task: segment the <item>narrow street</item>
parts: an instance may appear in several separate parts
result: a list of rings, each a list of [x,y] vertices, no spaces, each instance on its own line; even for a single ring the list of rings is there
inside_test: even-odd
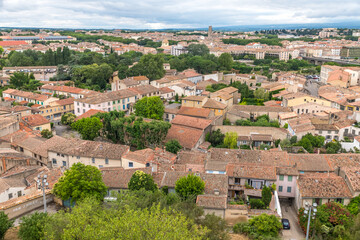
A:
[[[283,218],[288,219],[290,222],[291,229],[289,230],[282,230],[282,239],[287,240],[301,240],[305,239],[305,235],[300,227],[299,223],[298,222],[297,214],[293,207],[290,207],[288,202],[281,202],[281,207]]]

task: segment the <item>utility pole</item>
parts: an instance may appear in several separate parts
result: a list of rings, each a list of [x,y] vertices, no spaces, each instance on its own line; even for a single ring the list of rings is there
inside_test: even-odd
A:
[[[38,189],[42,189],[43,193],[44,212],[45,213],[47,212],[46,199],[46,197],[45,190],[49,188],[48,185],[47,179],[47,175],[44,175],[42,178],[39,174],[38,177],[37,181]]]
[[[304,216],[308,215],[308,221],[306,235],[306,240],[310,239],[309,238],[309,234],[310,228],[311,216],[314,220],[316,215],[317,209],[317,205],[318,204],[314,203],[312,205],[307,202],[305,204]],[[310,213],[313,211],[313,214]]]

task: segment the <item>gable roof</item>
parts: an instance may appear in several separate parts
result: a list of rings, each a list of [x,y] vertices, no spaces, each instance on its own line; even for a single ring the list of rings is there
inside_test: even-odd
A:
[[[22,117],[22,121],[23,121],[27,124],[32,127],[38,126],[50,123],[50,121],[46,119],[46,118],[41,115],[37,114],[32,114],[34,115],[30,115]]]
[[[167,134],[166,139],[166,140],[170,140],[174,139],[178,140],[181,146],[186,148],[189,149],[193,149],[199,141],[203,133],[203,130],[177,125],[172,125]]]
[[[116,144],[109,143],[105,142],[90,141],[70,138],[65,141],[49,148],[48,151],[74,156],[92,157],[97,158],[119,159],[120,160],[122,156],[129,151],[129,147],[124,145]]]
[[[212,120],[199,118],[192,117],[180,115],[176,115],[176,116],[172,121],[172,125],[185,126],[197,129],[199,129],[203,130],[210,126],[212,122]]]
[[[75,121],[77,121],[81,119],[90,117],[98,113],[104,113],[104,111],[95,109],[91,109],[81,115],[75,118]]]
[[[341,177],[333,173],[317,173],[315,174],[310,174],[300,175],[297,181],[300,193],[303,198],[351,198],[352,195],[344,179]]]
[[[197,117],[202,118],[208,118],[211,112],[211,110],[202,108],[200,108],[186,107],[182,106],[177,113],[177,114],[187,116]]]

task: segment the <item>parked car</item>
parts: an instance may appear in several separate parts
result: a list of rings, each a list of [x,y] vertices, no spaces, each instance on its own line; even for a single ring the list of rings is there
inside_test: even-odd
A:
[[[289,231],[290,227],[290,223],[288,219],[283,219],[281,220],[283,227],[283,229],[288,229]]]

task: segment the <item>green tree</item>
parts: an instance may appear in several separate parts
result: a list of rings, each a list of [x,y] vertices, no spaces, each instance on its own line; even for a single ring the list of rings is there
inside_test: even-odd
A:
[[[21,239],[24,240],[40,240],[44,238],[44,227],[47,221],[48,217],[47,213],[40,212],[36,212],[28,216],[26,216],[22,217],[18,234]]]
[[[3,46],[0,46],[0,54],[1,56],[4,51],[5,50],[1,47]]]
[[[232,56],[228,53],[222,53],[219,58],[219,63],[220,69],[226,70],[229,71],[232,69],[233,61],[233,60]]]
[[[188,47],[188,53],[189,55],[198,56],[204,56],[210,52],[208,47],[204,44],[190,44]]]
[[[83,140],[94,140],[100,134],[100,130],[103,128],[103,124],[98,117],[92,117],[90,118],[84,118],[77,121],[71,124],[72,129],[73,129],[79,132]]]
[[[290,142],[291,144],[295,144],[297,141],[297,136],[295,136],[297,135],[293,136],[290,138]]]
[[[74,121],[76,117],[76,115],[72,113],[64,113],[66,114],[62,115],[61,119],[61,123],[65,125],[71,125]]]
[[[13,226],[13,224],[14,220],[9,220],[7,213],[6,215],[2,210],[0,213],[0,239],[4,239],[5,234],[7,230]]]
[[[224,141],[224,146],[231,149],[236,149],[237,147],[237,139],[238,137],[236,132],[228,132],[225,134]]]
[[[269,207],[272,197],[272,193],[270,187],[264,186],[262,190],[262,194],[261,192],[262,198],[263,203],[264,201],[265,207]]]
[[[15,88],[19,89],[23,87],[27,84],[29,83],[30,79],[30,74],[22,72],[16,72],[12,75],[11,75],[9,84],[11,85]]]
[[[254,93],[255,98],[259,99],[263,99],[265,101],[269,100],[269,92],[266,92],[265,89],[261,88],[259,88],[255,90]]]
[[[318,238],[327,239],[331,239],[336,236],[334,236],[335,227],[338,234],[342,232],[340,226],[344,226],[347,230],[351,224],[352,220],[351,214],[342,204],[335,202],[331,202],[318,206],[316,215],[316,219],[311,219],[310,226],[310,235],[316,234]],[[307,226],[308,220],[307,216],[304,213],[304,208],[301,208],[298,215],[301,228],[305,231]]]
[[[227,226],[226,221],[222,218],[213,214],[206,214],[204,218],[200,220],[200,224],[210,230],[205,234],[204,239],[213,240],[226,240],[230,239],[230,238],[226,230],[227,230]]]
[[[165,71],[163,66],[164,62],[164,60],[161,54],[155,54],[157,55],[150,54],[146,54],[148,55],[143,55],[140,59],[139,63],[135,65],[131,68],[128,71],[128,75],[132,76],[143,75],[147,76],[150,80],[150,81],[162,78],[165,74]]]
[[[150,97],[145,97],[136,102],[135,107],[134,105],[135,111],[136,116],[141,116],[147,118],[156,119],[158,120],[162,119],[164,112],[164,106],[162,100],[157,96],[154,96]]]
[[[176,100],[174,101],[179,102],[179,96],[176,92],[175,99]]]
[[[205,184],[203,180],[198,176],[192,175],[194,174],[190,174],[188,175],[183,177],[177,180],[175,184],[175,190],[176,192],[181,198],[186,199],[192,197],[196,197],[196,196],[201,194],[204,192]]]
[[[356,215],[360,212],[360,195],[358,196],[357,196],[351,199],[350,203],[347,206],[347,208],[351,214]]]
[[[217,131],[213,131],[211,132],[206,134],[206,141],[210,142],[213,147],[215,147],[223,144],[224,142],[225,135],[222,133],[221,133],[220,129],[215,130]]]
[[[143,172],[143,171],[138,170],[136,171],[135,171],[130,180],[128,184],[128,187],[130,191],[135,191],[139,190],[143,188],[147,191],[154,191],[158,189],[158,188],[154,181],[152,176]]]
[[[233,230],[235,233],[239,233],[244,234],[248,236],[252,239],[273,239],[273,238],[277,239],[279,232],[282,228],[282,224],[281,223],[277,217],[273,215],[262,214],[260,215],[250,219],[248,223],[239,223],[234,225]]]
[[[49,130],[47,129],[45,129],[41,131],[41,135],[44,139],[45,138],[49,139],[53,137],[53,133]]]
[[[91,196],[99,200],[103,200],[104,196],[106,195],[107,189],[102,179],[102,176],[100,170],[93,166],[87,165],[80,163],[76,163],[68,170],[64,174],[55,185],[53,189],[54,194],[63,200],[67,200],[71,198],[71,201],[77,201],[85,198]]]
[[[329,142],[326,144],[325,145],[326,153],[330,154],[334,154],[339,152],[341,148],[341,144],[337,141],[333,141],[335,142]]]
[[[169,141],[165,144],[166,150],[167,151],[175,154],[179,153],[177,152],[182,149],[182,148],[181,144],[176,140],[174,139]]]
[[[223,121],[223,125],[231,125],[231,123],[229,119],[225,118]]]
[[[111,207],[106,209],[98,202],[91,198],[85,200],[78,205],[70,212],[65,212],[55,213],[59,217],[54,221],[52,217],[46,226],[45,239],[56,239],[55,237],[61,235],[61,239],[65,240],[82,239],[102,240],[103,239],[185,239],[198,240],[202,239],[207,230],[197,227],[193,220],[187,218],[176,210],[170,209],[163,209],[157,204],[147,209],[133,209],[128,207],[120,208]],[[48,226],[50,225],[56,225],[58,221],[64,226],[60,228]]]

